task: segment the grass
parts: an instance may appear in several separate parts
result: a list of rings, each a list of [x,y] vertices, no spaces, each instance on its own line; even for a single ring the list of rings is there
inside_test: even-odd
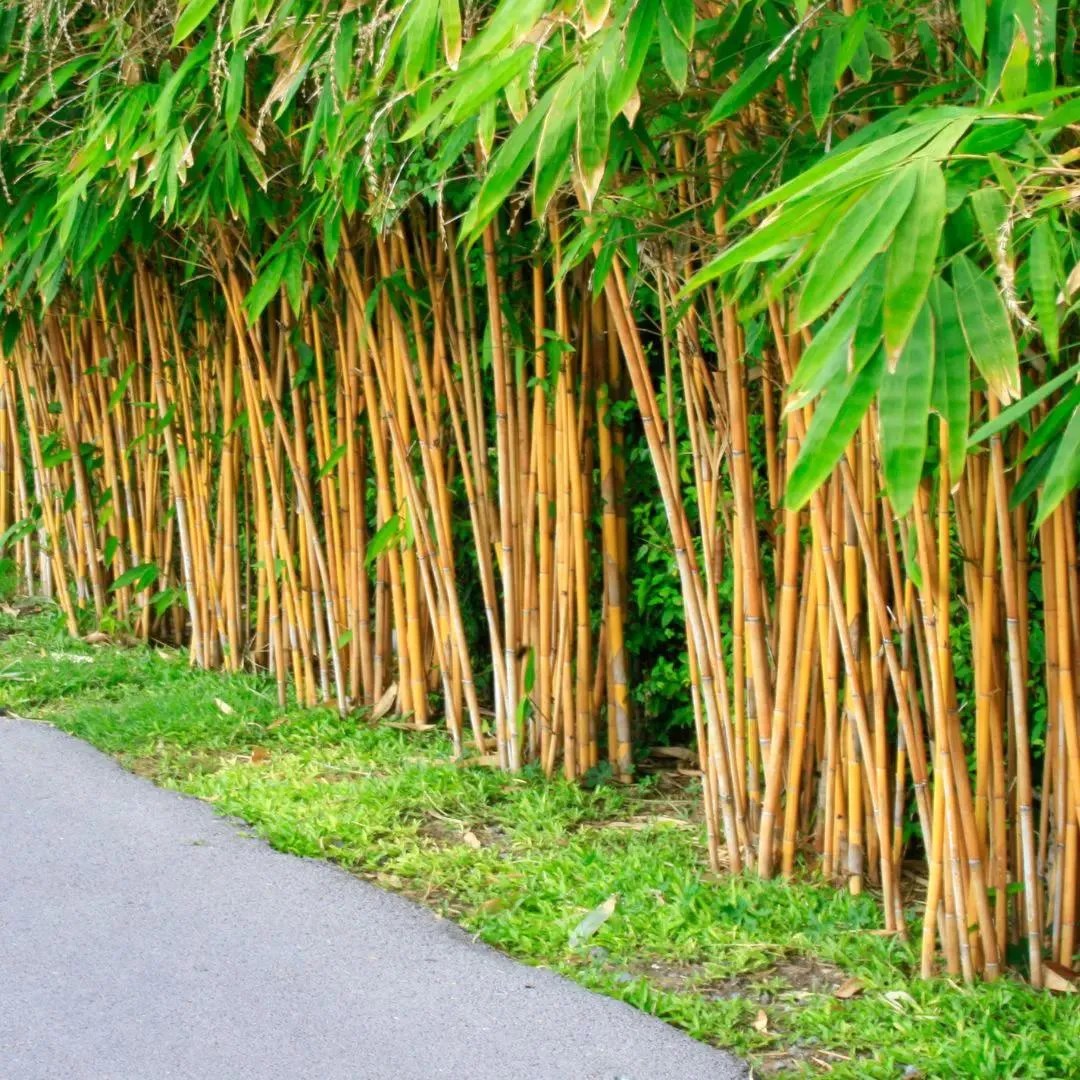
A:
[[[258,677],[193,671],[177,651],[90,644],[66,637],[53,614],[7,608],[0,616],[0,704],[83,737],[143,775],[246,820],[277,849],[334,860],[351,871],[422,901],[492,945],[529,963],[544,965],[751,1059],[759,1074],[901,1077],[1063,1078],[1077,1075],[1080,999],[1035,992],[1012,978],[968,989],[948,980],[916,980],[913,947],[883,934],[873,898],[851,897],[812,880],[787,883],[711,876],[702,860],[703,839],[692,782],[658,774],[627,787],[601,785],[589,791],[561,782],[454,765],[445,738],[340,718],[327,711],[279,710],[271,684]],[[573,933],[585,916],[614,895],[615,912],[586,939]]]

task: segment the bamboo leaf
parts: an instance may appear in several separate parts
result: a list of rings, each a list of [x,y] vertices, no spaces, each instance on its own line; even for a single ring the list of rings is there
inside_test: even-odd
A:
[[[883,472],[888,493],[896,514],[903,516],[910,510],[921,478],[927,443],[927,425],[930,409],[934,364],[934,326],[929,306],[925,303],[917,314],[914,326],[893,371],[887,370],[881,381],[878,403]]]
[[[833,469],[856,431],[879,388],[885,368],[884,352],[879,349],[865,366],[849,375],[843,382],[835,383],[827,389],[815,411],[791,474],[784,500],[785,507],[792,510],[801,509]]]
[[[828,115],[835,92],[837,73],[837,66],[842,36],[841,28],[837,27],[829,27],[821,36],[819,45],[810,66],[808,76],[808,98],[811,116],[816,130],[820,132]]]
[[[960,0],[960,8],[961,20],[965,35],[976,57],[981,57],[984,43],[986,27],[986,0]]]
[[[1080,408],[1076,408],[1056,450],[1046,476],[1039,502],[1037,516],[1034,524],[1037,529],[1061,503],[1066,496],[1080,485]]]
[[[1056,299],[1058,285],[1053,254],[1054,242],[1052,228],[1048,220],[1040,219],[1031,233],[1029,245],[1029,270],[1034,313],[1047,351],[1051,357],[1057,359],[1059,346],[1059,316]]]
[[[934,274],[945,219],[946,189],[945,180],[939,165],[925,158],[916,164],[916,184],[913,198],[897,227],[895,235],[886,255],[883,309],[883,331],[888,363],[894,365],[912,330],[923,306]]]
[[[970,356],[960,323],[953,289],[938,277],[933,283],[930,294],[935,326],[935,357],[933,386],[931,396],[932,409],[946,422],[948,429],[947,437],[949,474],[954,483],[961,477],[966,456],[970,415]]]
[[[186,39],[206,18],[217,5],[217,0],[183,0],[177,11],[172,44],[176,46]]]
[[[986,380],[991,391],[1002,401],[1014,401],[1020,397],[1020,381],[1017,350],[1004,302],[997,288],[965,255],[958,255],[953,265],[953,280],[962,329],[974,362]]]
[[[514,130],[492,158],[483,184],[463,223],[462,240],[468,242],[479,234],[511,192],[534,158],[542,121],[550,101],[550,97],[537,104]]]
[[[875,256],[885,248],[914,194],[916,179],[916,167],[907,166],[895,174],[876,183],[843,214],[823,241],[807,272],[799,302],[798,317],[800,325],[805,325],[818,317],[851,286]]]
[[[970,437],[969,447],[973,447],[1010,427],[1027,415],[1039,404],[1068,382],[1075,379],[1080,369],[1079,362],[1000,412],[998,416],[980,426]]]
[[[601,182],[606,164],[609,139],[610,121],[607,109],[607,90],[597,70],[585,77],[578,104],[577,145],[577,161],[583,190],[590,209]]]
[[[695,13],[694,0],[662,0],[663,10],[676,36],[688,52],[693,47],[695,28]]]
[[[457,71],[460,59],[462,44],[462,25],[460,9],[458,0],[440,0],[444,51],[449,69]]]
[[[618,896],[613,894],[602,903],[592,910],[574,927],[569,937],[569,948],[574,949],[578,948],[594,935],[599,928],[611,917],[615,910],[617,903]]]
[[[551,105],[545,117],[537,148],[534,178],[534,212],[538,218],[542,218],[549,201],[566,173],[574,138],[577,116],[575,100],[581,89],[581,70],[575,68],[565,75],[556,86]]]
[[[662,63],[673,85],[681,95],[687,86],[688,73],[689,52],[670,19],[666,7],[660,11],[659,24],[659,39]]]

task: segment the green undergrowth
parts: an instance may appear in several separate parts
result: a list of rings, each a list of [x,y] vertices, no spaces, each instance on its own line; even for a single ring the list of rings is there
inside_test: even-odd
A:
[[[51,613],[7,608],[0,616],[0,705],[77,734],[158,783],[211,801],[219,811],[246,820],[277,849],[325,859],[421,901],[490,944],[529,963],[544,965],[665,1019],[697,1037],[749,1057],[758,1075],[833,1075],[839,1077],[1068,1077],[1077,1075],[1080,1015],[1077,999],[1038,993],[1011,979],[972,988],[913,979],[913,948],[882,932],[874,899],[851,897],[812,880],[786,883],[712,876],[703,860],[704,842],[693,781],[667,770],[625,787],[602,785],[590,790],[529,775],[518,777],[453,764],[447,739],[318,711],[280,710],[270,683],[257,677],[193,671],[178,651],[81,642],[66,637]],[[582,931],[582,920],[614,896],[614,911],[589,936]]]

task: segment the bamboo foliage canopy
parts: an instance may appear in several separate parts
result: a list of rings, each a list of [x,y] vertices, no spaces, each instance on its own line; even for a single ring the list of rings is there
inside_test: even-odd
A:
[[[73,633],[93,625],[186,644],[196,664],[271,671],[280,697],[445,723],[460,755],[499,767],[629,779],[662,722],[694,739],[711,865],[787,875],[808,864],[846,888],[880,893],[885,927],[905,939],[921,918],[921,969],[995,978],[1008,962],[1040,986],[1047,962],[1075,966],[1080,885],[1080,571],[1076,488],[1080,480],[1078,5],[1073,1],[499,0],[79,2],[0,3],[0,345],[0,534],[23,588],[55,596]]]

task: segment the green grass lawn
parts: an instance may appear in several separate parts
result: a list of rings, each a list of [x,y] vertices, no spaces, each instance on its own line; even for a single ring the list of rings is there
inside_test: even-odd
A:
[[[79,735],[157,782],[212,802],[219,811],[245,819],[277,849],[334,860],[351,871],[415,898],[516,958],[552,968],[600,992],[621,998],[701,1038],[749,1057],[758,1073],[850,1077],[1080,1077],[1080,997],[1038,993],[1009,978],[970,989],[948,980],[918,981],[913,947],[884,934],[873,898],[854,898],[814,881],[787,883],[712,877],[703,860],[704,842],[692,780],[668,772],[625,787],[603,785],[590,790],[529,775],[518,777],[452,764],[446,738],[339,718],[329,711],[279,710],[271,684],[260,678],[193,671],[177,651],[88,644],[65,636],[53,614],[0,613],[0,705]],[[614,896],[614,911],[589,937],[578,929],[586,915]]]

